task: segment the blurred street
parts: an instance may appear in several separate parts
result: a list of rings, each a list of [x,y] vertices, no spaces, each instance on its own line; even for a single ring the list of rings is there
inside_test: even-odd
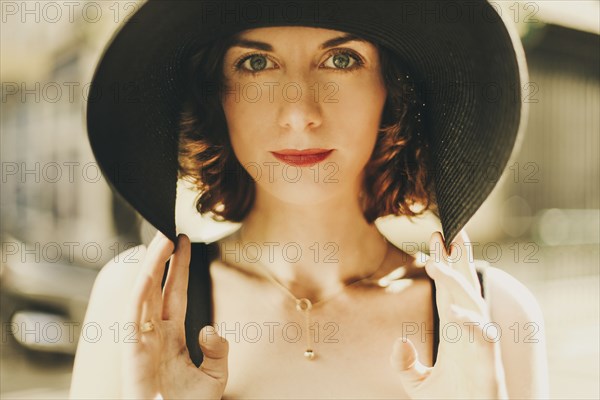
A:
[[[71,373],[73,362],[73,357],[68,355],[54,354],[47,354],[26,350],[17,343],[7,331],[7,320],[10,316],[5,314],[10,301],[3,292],[0,296],[0,301],[2,305],[2,314],[0,318],[2,322],[2,340],[0,344],[0,398],[5,399],[65,399],[68,395],[68,389],[70,385]]]

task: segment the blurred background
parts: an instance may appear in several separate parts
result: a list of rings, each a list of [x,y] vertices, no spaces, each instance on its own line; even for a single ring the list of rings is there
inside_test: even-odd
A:
[[[2,322],[0,389],[1,398],[65,398],[68,394],[73,358],[90,291],[99,269],[125,249],[147,241],[153,230],[134,211],[110,190],[94,161],[86,136],[84,116],[89,86],[96,62],[112,33],[144,2],[134,1],[1,1],[0,67],[1,89],[1,211],[0,318]],[[600,3],[596,1],[496,1],[502,16],[515,23],[524,45],[531,75],[526,88],[530,117],[519,152],[513,157],[502,179],[490,197],[467,226],[471,240],[482,244],[474,247],[476,257],[512,274],[534,293],[545,315],[552,398],[600,399],[599,381],[600,191],[600,76]],[[233,224],[216,223],[193,214],[194,193],[181,184],[177,214],[178,226],[195,240],[212,240],[237,227]],[[424,245],[438,224],[430,215],[412,222],[401,219],[380,219],[376,223],[391,241],[409,251],[408,241]]]

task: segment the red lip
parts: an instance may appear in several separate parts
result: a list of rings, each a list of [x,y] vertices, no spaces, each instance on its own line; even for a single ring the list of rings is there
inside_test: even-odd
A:
[[[333,149],[307,149],[303,150],[288,149],[270,152],[278,159],[286,164],[300,167],[304,167],[316,164],[326,159],[333,151]]]

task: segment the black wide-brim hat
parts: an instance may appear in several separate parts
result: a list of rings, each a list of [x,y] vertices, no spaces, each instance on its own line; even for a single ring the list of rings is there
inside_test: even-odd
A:
[[[172,240],[176,241],[175,209],[178,173],[178,126],[186,82],[186,63],[195,48],[246,29],[274,26],[301,26],[325,28],[352,33],[385,46],[396,54],[419,84],[424,105],[423,120],[431,153],[431,165],[440,220],[447,246],[493,190],[509,159],[525,117],[522,89],[527,79],[527,71],[520,41],[515,29],[503,21],[498,11],[486,1],[287,1],[171,1],[149,0],[115,34],[103,54],[93,77],[87,109],[87,126],[94,155],[109,184],[129,202],[144,218]]]

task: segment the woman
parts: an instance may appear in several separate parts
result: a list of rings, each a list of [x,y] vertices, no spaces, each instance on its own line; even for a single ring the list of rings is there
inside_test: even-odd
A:
[[[95,155],[114,186],[160,231],[149,246],[133,249],[121,259],[134,255],[138,262],[109,263],[102,271],[93,292],[86,318],[121,334],[92,343],[79,340],[71,397],[182,398],[537,398],[547,397],[543,329],[536,336],[537,343],[515,340],[511,327],[532,323],[544,328],[540,310],[529,291],[507,274],[489,266],[484,273],[485,301],[463,226],[494,185],[476,171],[467,180],[456,154],[482,157],[468,148],[491,149],[502,170],[513,145],[519,118],[518,107],[504,99],[498,104],[484,104],[479,96],[456,87],[450,96],[444,89],[432,93],[431,78],[464,74],[467,70],[452,44],[431,76],[427,63],[445,35],[458,34],[471,25],[464,47],[476,32],[491,40],[491,30],[504,33],[502,49],[513,50],[507,32],[463,18],[455,27],[427,26],[430,37],[423,40],[422,56],[410,57],[410,37],[384,30],[394,12],[405,11],[407,26],[419,20],[420,10],[396,9],[401,4],[356,2],[343,4],[333,21],[314,24],[314,19],[292,24],[276,11],[258,23],[235,20],[235,28],[210,41],[194,42],[193,38],[208,35],[209,28],[190,35],[192,15],[210,25],[205,16],[216,9],[186,4],[172,7],[150,1],[113,41],[93,79],[96,90],[128,76],[124,69],[135,75],[143,105],[101,100],[88,108],[88,126]],[[173,167],[198,186],[198,211],[243,224],[239,230],[211,244],[191,243],[185,235],[174,236]],[[415,215],[429,208],[439,213],[445,234],[433,233],[426,266],[387,241],[372,222],[387,214]],[[144,38],[149,50],[129,57],[126,50],[151,28],[165,35],[169,26],[174,37]],[[138,169],[137,179],[125,183],[112,173],[125,160]],[[472,79],[489,72],[495,55],[469,61],[481,64],[470,71]],[[190,318],[209,302],[213,307],[209,317]],[[193,49],[185,57],[171,45],[177,40]],[[420,73],[426,77],[424,87],[412,75]],[[491,322],[503,335],[487,331]],[[211,28],[230,25],[222,20]]]

